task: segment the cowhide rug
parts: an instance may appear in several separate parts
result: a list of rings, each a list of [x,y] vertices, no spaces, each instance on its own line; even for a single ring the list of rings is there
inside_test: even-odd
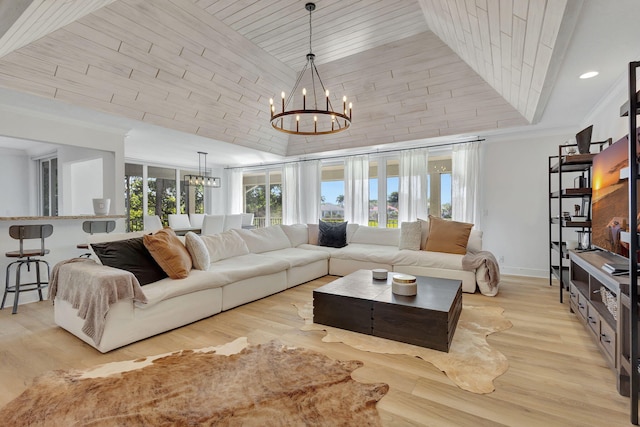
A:
[[[486,337],[491,334],[511,328],[513,324],[501,315],[504,311],[501,307],[471,306],[464,305],[450,349],[448,353],[390,340],[371,336],[313,323],[313,309],[312,302],[304,304],[294,304],[298,310],[298,315],[305,320],[305,325],[301,327],[302,331],[321,330],[328,332],[322,342],[341,342],[357,349],[370,352],[390,354],[404,354],[420,358],[432,364],[442,371],[460,388],[479,394],[486,394],[495,390],[493,380],[508,370],[508,362],[505,356],[487,343]]]
[[[231,425],[254,426],[345,425],[381,425],[375,405],[388,391],[387,384],[363,384],[351,379],[351,373],[363,364],[358,361],[336,361],[311,350],[287,347],[273,341],[263,345],[248,345],[245,337],[224,346],[198,350],[188,350],[131,361],[111,363],[87,370],[52,371],[37,378],[32,386],[0,410],[1,425],[22,426],[67,426],[80,425],[103,426],[188,426]]]

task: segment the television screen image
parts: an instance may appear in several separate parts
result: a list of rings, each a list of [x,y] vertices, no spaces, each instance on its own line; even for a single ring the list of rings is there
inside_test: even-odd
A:
[[[628,179],[620,179],[620,171],[628,166],[628,138],[625,136],[594,157],[593,162],[592,189],[592,245],[623,256],[628,257],[628,243],[621,241],[620,236],[621,231],[628,231]]]

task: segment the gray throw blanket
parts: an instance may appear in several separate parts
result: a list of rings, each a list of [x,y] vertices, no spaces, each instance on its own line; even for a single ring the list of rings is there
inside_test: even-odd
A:
[[[77,316],[86,321],[81,330],[99,346],[104,331],[106,316],[111,305],[121,300],[132,299],[136,302],[146,303],[147,299],[134,275],[130,272],[101,265],[92,260],[84,258],[76,258],[59,262],[53,267],[49,288],[49,297],[53,302],[56,297],[70,303],[74,309],[78,310]]]
[[[487,251],[480,251],[475,253],[466,253],[462,260],[462,268],[465,270],[472,271],[477,269],[482,266],[485,266],[485,281],[491,292],[496,292],[495,290],[497,287],[500,280],[500,274],[498,262],[492,253]]]

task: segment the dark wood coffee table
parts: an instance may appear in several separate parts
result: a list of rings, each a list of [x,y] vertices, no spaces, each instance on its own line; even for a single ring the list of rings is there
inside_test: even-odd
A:
[[[416,276],[418,291],[416,296],[403,296],[393,294],[391,290],[392,277],[394,273],[390,272],[387,281],[373,280],[371,270],[360,270],[325,285],[313,291],[314,323],[321,324],[443,351],[448,353],[462,308],[461,280],[455,280]]]

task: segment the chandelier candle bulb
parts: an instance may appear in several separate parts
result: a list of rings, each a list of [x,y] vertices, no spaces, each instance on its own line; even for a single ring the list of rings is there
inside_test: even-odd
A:
[[[303,96],[303,110],[306,109],[306,88],[303,88],[302,92]]]
[[[349,106],[349,117],[351,120],[352,112],[352,104],[350,101]]]
[[[327,89],[325,93],[326,95],[326,110],[329,111],[329,90]]]
[[[284,114],[285,108],[285,93],[284,90],[281,94],[282,100],[282,111]]]
[[[298,133],[299,129],[299,125],[300,117],[298,114],[296,117],[296,130]]]

